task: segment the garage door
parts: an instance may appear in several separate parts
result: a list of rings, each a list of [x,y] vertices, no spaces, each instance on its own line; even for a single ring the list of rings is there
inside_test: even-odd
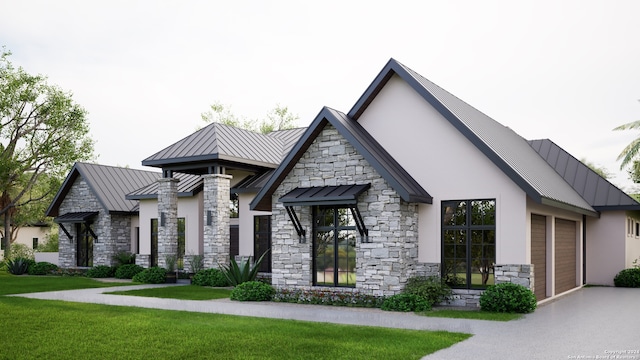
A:
[[[555,226],[555,293],[558,294],[576,287],[576,222],[562,219],[556,219]]]
[[[531,260],[534,267],[534,287],[536,299],[539,301],[547,298],[546,287],[546,217],[539,215],[532,214],[531,219],[531,250],[532,248]]]

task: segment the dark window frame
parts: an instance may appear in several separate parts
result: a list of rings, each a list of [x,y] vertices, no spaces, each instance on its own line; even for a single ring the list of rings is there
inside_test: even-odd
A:
[[[259,270],[261,272],[269,273],[272,271],[271,262],[271,248],[272,242],[271,223],[272,215],[254,215],[254,261],[257,261],[265,251],[269,251],[269,252],[264,258]],[[266,249],[260,249],[261,243]]]
[[[358,229],[349,205],[318,205],[312,207],[313,225],[312,256],[313,286],[339,287],[354,288],[356,285],[356,253]],[[330,232],[333,231],[332,240],[333,252],[332,271],[330,272],[332,277],[331,282],[326,281],[327,267],[324,271],[325,282],[318,282],[318,273],[322,271],[318,267],[320,258],[318,252],[318,234],[321,232]],[[340,264],[341,260],[340,253],[339,234],[346,231],[352,233],[352,244],[347,243],[346,264],[346,270],[340,270]],[[320,213],[321,209],[325,215],[324,220],[327,220],[326,213],[323,211],[327,209],[333,209],[333,218],[330,225],[318,223],[322,218]],[[352,225],[339,225],[340,210],[343,210],[348,220],[350,217]],[[346,277],[346,282],[341,283],[340,276],[343,273]],[[352,248],[353,254],[353,264],[350,261],[350,248]],[[351,277],[353,277],[353,281],[349,282]],[[353,269],[348,268],[353,265]]]
[[[496,213],[497,203],[496,199],[468,199],[466,200],[449,200],[441,202],[441,260],[442,276],[452,288],[473,289],[483,289],[490,285],[489,280],[494,271],[496,255]],[[476,202],[492,203],[492,212],[482,213],[480,223],[474,217],[474,206]],[[474,263],[479,268],[486,269],[486,273],[479,270],[482,284],[474,284],[473,274],[477,275],[474,269]],[[473,255],[473,249],[480,247],[480,262],[477,261],[478,257]],[[459,214],[460,204],[464,203],[464,220]],[[466,269],[464,273],[456,271],[460,264]],[[478,244],[478,238],[474,238],[478,233],[482,235]],[[493,235],[492,241],[485,236]],[[464,275],[464,280],[460,278],[459,274]],[[454,211],[447,211],[448,207]],[[491,220],[493,223],[484,223]],[[463,280],[461,284],[458,280]]]

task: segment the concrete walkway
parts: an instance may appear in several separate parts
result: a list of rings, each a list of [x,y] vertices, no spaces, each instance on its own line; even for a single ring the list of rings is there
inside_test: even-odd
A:
[[[501,322],[422,317],[418,315],[369,309],[277,303],[252,303],[231,301],[227,299],[202,301],[167,299],[103,294],[110,291],[141,289],[168,285],[137,285],[120,287],[59,291],[13,295],[31,298],[174,310],[309,321],[424,330],[443,330],[475,334],[470,339],[428,356],[423,359],[567,359],[604,358],[635,359],[640,360],[640,289],[630,289],[599,287],[581,289],[538,308],[535,312],[515,321]]]

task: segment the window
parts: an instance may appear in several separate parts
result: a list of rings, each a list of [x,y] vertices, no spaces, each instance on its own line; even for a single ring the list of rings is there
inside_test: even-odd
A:
[[[458,288],[483,288],[494,283],[493,268],[495,264],[495,229],[496,223],[495,214],[496,200],[464,200],[462,201],[447,201],[442,203],[442,276],[450,286]]]
[[[258,216],[254,216],[254,260],[256,261],[267,251],[271,248],[271,215],[260,215]],[[260,266],[259,272],[271,272],[271,253],[268,253],[263,260]]]
[[[239,203],[238,194],[234,193],[232,195],[231,193],[230,204],[230,218],[238,218],[239,216]]]
[[[184,260],[185,250],[185,242],[186,238],[185,225],[185,218],[179,218],[177,219],[178,231],[178,244],[177,253],[178,263],[179,263],[183,264]]]
[[[92,225],[87,223],[76,223],[77,243],[77,252],[76,254],[77,266],[82,267],[93,267],[93,246]]]
[[[636,222],[635,225],[635,236],[638,237],[640,236],[640,223]]]
[[[158,218],[153,218],[150,225],[151,231],[151,247],[150,262],[151,266],[158,266]]]
[[[0,250],[4,250],[5,246],[5,244],[4,237],[3,237],[1,238],[0,239]]]
[[[316,206],[313,210],[314,214],[313,263],[314,270],[313,275],[314,285],[328,286],[355,287],[356,274],[355,270],[356,260],[356,239],[357,233],[355,220],[348,208],[325,206]]]
[[[32,238],[32,247],[35,251],[38,247],[38,238]]]

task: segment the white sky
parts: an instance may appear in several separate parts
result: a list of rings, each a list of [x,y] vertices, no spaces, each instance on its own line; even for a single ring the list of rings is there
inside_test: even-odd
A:
[[[584,158],[614,173],[613,183],[631,192],[633,187],[625,172],[620,172],[616,156],[638,133],[611,131],[615,126],[640,119],[640,20],[640,1],[319,1],[142,1],[0,0],[0,43],[13,53],[10,60],[30,72],[47,75],[50,82],[72,92],[76,101],[88,110],[98,163],[141,168],[140,161],[193,132],[204,124],[199,116],[215,101],[230,105],[234,113],[252,118],[262,117],[278,103],[300,115],[299,126],[307,126],[325,104],[347,113],[391,56],[528,139],[549,138],[578,158]]]

